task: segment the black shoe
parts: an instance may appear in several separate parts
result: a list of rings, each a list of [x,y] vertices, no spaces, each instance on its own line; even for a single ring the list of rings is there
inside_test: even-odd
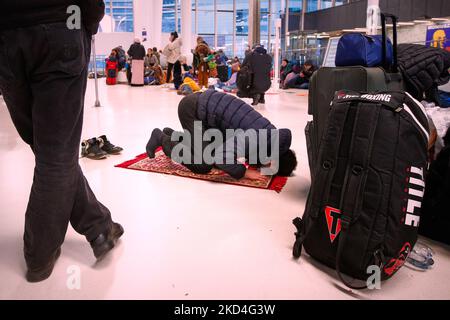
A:
[[[34,283],[43,281],[50,277],[55,266],[56,262],[60,256],[61,252],[61,248],[58,248],[54,255],[45,267],[41,268],[32,269],[28,269],[26,275],[26,280],[29,282]]]
[[[108,252],[110,252],[115,246],[119,238],[123,235],[124,231],[123,227],[117,223],[113,223],[111,230],[107,233],[100,234],[97,238],[90,243],[93,250],[95,256],[98,261],[104,258]]]
[[[254,106],[258,105],[259,101],[260,102],[261,97],[258,93],[257,95],[253,96],[253,101],[252,106]]]
[[[171,137],[173,133],[175,130],[174,130],[170,128],[167,127],[163,129],[163,133],[166,135],[170,136]]]
[[[108,154],[116,155],[123,151],[123,148],[114,145],[107,139],[106,135],[103,135],[97,138],[97,141],[98,139],[102,150],[106,152]]]
[[[148,142],[146,147],[146,151],[149,158],[154,158],[156,149],[162,145],[162,140],[163,132],[159,129],[154,129]]]
[[[84,140],[81,145],[82,145],[82,149],[81,154],[82,157],[86,157],[90,159],[97,160],[105,159],[107,157],[107,153],[101,149],[99,141],[95,138],[93,138],[88,140]]]

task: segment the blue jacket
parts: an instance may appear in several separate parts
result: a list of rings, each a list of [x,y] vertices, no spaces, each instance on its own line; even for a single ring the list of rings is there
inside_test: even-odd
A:
[[[251,106],[234,96],[213,90],[208,90],[199,95],[197,109],[197,118],[202,121],[206,129],[214,128],[220,130],[225,137],[227,129],[242,129],[244,132],[250,129],[254,129],[258,133],[262,129],[268,129],[267,142],[269,153],[271,149],[271,130],[277,130],[279,138],[279,156],[288,151],[291,145],[292,136],[290,129],[277,129],[268,119],[264,117]],[[234,159],[234,164],[216,164],[217,167],[223,170],[238,180],[245,175],[246,167],[235,160],[242,157],[248,159],[259,152],[246,142],[244,144],[238,143],[233,139],[230,141],[223,141],[226,146],[223,154],[224,160]],[[258,144],[260,143],[258,134]]]

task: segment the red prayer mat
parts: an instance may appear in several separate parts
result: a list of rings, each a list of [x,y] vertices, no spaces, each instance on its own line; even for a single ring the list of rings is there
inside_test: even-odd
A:
[[[190,178],[214,182],[230,184],[240,186],[250,187],[264,189],[273,190],[277,192],[281,192],[287,181],[287,177],[272,176],[266,176],[264,181],[256,181],[244,178],[238,180],[234,179],[224,172],[215,168],[209,174],[195,174],[182,165],[174,162],[164,154],[160,147],[155,158],[151,159],[145,153],[138,156],[134,159],[130,160],[116,166],[116,167],[134,170],[160,173],[164,174],[175,175],[181,177]]]

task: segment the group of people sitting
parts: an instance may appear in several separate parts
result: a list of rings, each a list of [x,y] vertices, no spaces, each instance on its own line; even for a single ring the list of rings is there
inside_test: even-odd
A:
[[[308,89],[310,79],[316,70],[317,70],[311,60],[308,60],[302,65],[296,62],[294,63],[288,62],[290,61],[284,58],[281,65],[280,74],[280,87],[283,89],[295,88],[298,89]]]
[[[245,52],[245,58],[242,63],[238,57],[230,60],[222,49],[214,51],[202,37],[198,37],[195,48],[191,50],[193,57],[192,65],[188,64],[187,57],[181,54],[182,41],[177,32],[171,32],[169,42],[160,52],[156,47],[146,50],[137,37],[126,54],[122,47],[114,48],[106,61],[107,84],[115,84],[118,72],[124,68],[126,69],[128,83],[134,86],[133,73],[142,74],[143,82],[137,81],[137,85],[159,85],[167,83],[173,83],[174,89],[181,95],[187,95],[212,87],[220,91],[236,93],[239,97],[253,99],[252,106],[261,103],[265,104],[265,93],[271,86],[272,58],[263,46],[257,45]],[[316,69],[312,62],[308,60],[302,65],[283,59],[280,74],[281,81],[279,86],[284,89],[293,88],[308,89],[310,79]],[[251,80],[244,86],[239,86],[238,73],[243,67],[251,76]],[[167,69],[163,69],[161,61],[164,58]]]
[[[111,50],[110,55],[105,60],[105,67],[106,83],[109,85],[113,85],[117,83],[119,72],[125,69],[128,83],[132,85],[132,68],[133,62],[134,60],[136,65],[140,64],[142,71],[144,84],[163,84],[164,83],[163,71],[160,60],[160,54],[156,47],[150,48],[146,51],[144,46],[140,43],[140,39],[136,38],[134,42],[126,53],[122,46],[119,46]]]
[[[129,84],[133,85],[133,72],[143,74],[143,83],[138,82],[137,85],[159,85],[168,83],[172,83],[179,94],[187,94],[199,91],[212,85],[225,91],[232,92],[237,90],[236,79],[236,74],[240,69],[240,61],[237,56],[232,60],[228,59],[223,50],[214,51],[207,44],[202,37],[198,37],[196,47],[192,50],[193,58],[193,62],[192,66],[188,65],[187,57],[181,54],[182,42],[177,32],[172,32],[169,39],[169,42],[164,49],[159,51],[156,47],[150,48],[146,51],[139,38],[136,38],[127,53],[120,47],[114,48],[106,60],[105,69],[105,73],[107,77],[107,84],[112,85],[117,83],[118,72],[124,69],[126,70],[127,78]],[[231,77],[228,70],[228,69],[231,69]],[[162,62],[164,59],[164,67]],[[216,79],[212,81],[209,79]]]

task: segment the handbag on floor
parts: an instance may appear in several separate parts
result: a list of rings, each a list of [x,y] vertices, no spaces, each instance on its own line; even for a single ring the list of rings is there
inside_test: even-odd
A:
[[[303,247],[310,256],[330,267],[335,268],[341,281],[350,288],[361,289],[367,286],[356,286],[342,276],[342,272],[353,278],[366,281],[370,275],[368,267],[373,265],[379,267],[381,281],[390,278],[403,264],[417,239],[421,202],[424,190],[424,172],[427,166],[428,124],[426,113],[422,105],[408,94],[401,92],[380,92],[369,94],[347,91],[338,91],[331,105],[314,168],[314,175],[303,218],[296,218],[293,222],[297,229],[293,252],[294,258],[299,258]]]

